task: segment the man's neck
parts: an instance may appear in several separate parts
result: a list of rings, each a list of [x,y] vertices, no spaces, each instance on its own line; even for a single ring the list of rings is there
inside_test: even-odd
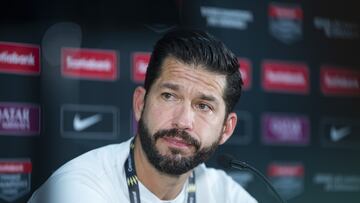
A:
[[[174,176],[168,175],[158,171],[149,161],[146,156],[143,150],[138,136],[135,136],[135,144],[134,155],[136,171],[138,178],[144,186],[154,194],[161,200],[171,200],[175,198],[180,193],[182,189],[184,184],[189,176],[191,172],[186,173],[178,176]]]

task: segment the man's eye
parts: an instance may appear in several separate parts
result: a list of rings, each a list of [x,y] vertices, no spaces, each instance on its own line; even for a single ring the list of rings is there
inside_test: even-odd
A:
[[[213,109],[208,105],[204,103],[201,103],[197,105],[199,107],[197,108],[203,111],[209,111]]]
[[[165,92],[166,93],[162,93],[161,96],[163,99],[168,100],[173,100],[174,98],[174,96],[172,94]]]

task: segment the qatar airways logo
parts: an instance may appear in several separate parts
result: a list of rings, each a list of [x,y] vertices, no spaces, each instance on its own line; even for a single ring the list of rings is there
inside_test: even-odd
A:
[[[282,92],[296,93],[303,94],[308,94],[310,86],[309,73],[307,65],[302,63],[279,62],[273,61],[265,61],[262,65],[262,84],[263,88],[267,91]]]
[[[64,76],[80,78],[94,79],[103,80],[115,80],[117,77],[117,55],[115,51],[102,50],[86,49],[62,48],[61,52],[62,72]]]
[[[355,96],[360,96],[360,72],[356,70],[326,65],[321,67],[320,77],[321,85],[321,90],[324,95]]]
[[[40,130],[40,108],[37,106],[29,104],[11,103],[0,103],[0,133],[3,134],[26,135],[35,134],[39,134]]]
[[[151,54],[152,53],[146,52],[134,52],[132,56],[132,78],[134,82],[138,83],[142,83],[144,82],[147,69],[150,60]]]
[[[39,46],[33,45],[14,43],[0,42],[0,72],[14,73],[25,74],[39,74],[40,70],[40,50]]]
[[[277,114],[267,113],[262,116],[262,140],[265,144],[276,145],[308,145],[310,138],[310,123],[308,118],[304,116],[300,115],[293,115]]]

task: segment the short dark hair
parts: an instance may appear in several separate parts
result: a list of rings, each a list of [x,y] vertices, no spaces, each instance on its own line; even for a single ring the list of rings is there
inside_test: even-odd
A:
[[[149,92],[151,87],[156,80],[156,79],[160,77],[162,64],[165,58],[169,57],[173,57],[183,63],[189,65],[201,66],[208,71],[221,74],[226,76],[226,85],[223,96],[226,106],[226,115],[233,110],[240,97],[242,85],[243,84],[239,70],[239,64],[235,55],[220,41],[208,33],[201,30],[178,28],[168,32],[155,44],[146,73],[144,88]]]

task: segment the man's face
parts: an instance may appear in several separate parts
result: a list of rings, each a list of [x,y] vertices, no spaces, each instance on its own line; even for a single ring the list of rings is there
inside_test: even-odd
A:
[[[156,80],[147,94],[146,100],[143,105],[138,131],[142,147],[150,162],[160,171],[168,174],[177,175],[185,173],[198,165],[208,159],[215,150],[219,144],[224,143],[232,133],[236,122],[236,115],[232,114],[225,119],[225,103],[222,96],[226,82],[225,76],[209,72],[200,67],[194,67],[182,63],[170,57],[164,60],[160,77]]]

